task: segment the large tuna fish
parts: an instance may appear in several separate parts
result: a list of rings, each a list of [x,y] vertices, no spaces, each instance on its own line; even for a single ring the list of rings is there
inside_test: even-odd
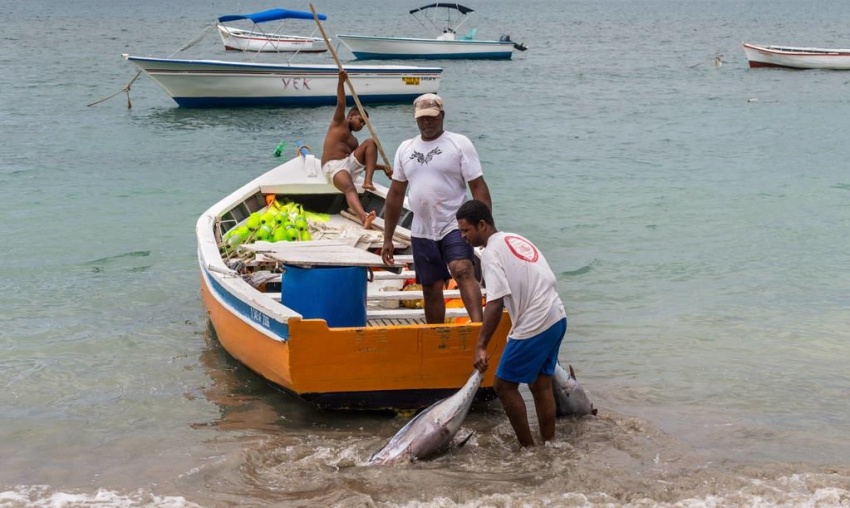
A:
[[[556,406],[556,416],[560,417],[565,416],[581,416],[589,414],[596,415],[598,410],[593,407],[587,394],[579,383],[571,366],[568,373],[560,364],[557,363],[553,377],[553,390]]]
[[[464,386],[454,395],[436,402],[418,414],[401,429],[386,445],[372,456],[369,461],[369,465],[388,465],[432,458],[442,453],[448,449],[468,413],[484,375],[476,369]]]

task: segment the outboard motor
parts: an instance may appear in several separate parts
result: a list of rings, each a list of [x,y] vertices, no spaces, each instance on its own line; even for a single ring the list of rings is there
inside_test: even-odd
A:
[[[528,49],[526,45],[523,43],[516,43],[512,41],[509,34],[504,34],[500,36],[499,41],[502,42],[512,42],[515,49],[519,50],[520,51],[524,51]]]

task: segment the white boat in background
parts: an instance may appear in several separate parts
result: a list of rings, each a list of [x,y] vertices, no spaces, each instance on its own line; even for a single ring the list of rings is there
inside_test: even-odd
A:
[[[224,45],[225,49],[252,52],[324,52],[328,50],[324,40],[320,38],[295,36],[296,35],[275,35],[235,28],[219,24],[217,27]]]
[[[765,46],[744,42],[743,47],[751,68],[768,67],[775,67],[799,69],[817,69],[850,70],[850,49],[837,49],[806,47],[778,46],[774,45]]]
[[[324,52],[328,50],[325,41],[319,37],[292,35],[282,33],[286,20],[295,19],[314,21],[313,15],[309,12],[276,8],[255,13],[227,15],[218,18],[217,28],[225,49],[252,52]],[[253,23],[252,29],[244,29],[223,24],[241,20],[247,20]],[[262,30],[262,24],[275,21],[282,21],[273,31]],[[318,14],[319,20],[326,20],[326,15]]]
[[[339,70],[335,64],[282,64],[238,62],[215,60],[158,58],[122,55],[163,89],[179,106],[190,108],[263,106],[293,107],[335,105]],[[347,72],[362,104],[389,103],[409,103],[422,93],[437,93],[441,80],[443,69],[439,67],[425,67],[394,65],[346,65]]]
[[[523,44],[518,44],[512,41],[509,35],[503,35],[497,40],[488,40],[476,39],[476,29],[469,30],[465,35],[459,36],[457,31],[468,19],[473,10],[457,3],[434,3],[411,10],[410,14],[425,26],[416,14],[423,12],[433,14],[425,17],[439,32],[434,38],[395,37],[337,34],[336,38],[351,50],[356,59],[511,59],[514,50],[524,51],[528,48]],[[441,10],[445,15],[445,24],[441,28],[434,21]]]

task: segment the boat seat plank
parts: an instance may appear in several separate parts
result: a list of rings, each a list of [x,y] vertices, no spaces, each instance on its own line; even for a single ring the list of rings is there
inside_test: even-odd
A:
[[[367,326],[374,326],[386,327],[410,325],[427,324],[424,318],[396,319],[371,319],[367,320]]]
[[[423,309],[413,309],[401,307],[397,309],[373,308],[367,308],[367,326],[393,326],[417,324],[426,324],[425,317]],[[446,308],[446,318],[468,317],[468,314],[464,308]],[[281,302],[281,295],[279,292],[270,292],[264,294],[273,300]]]
[[[367,294],[367,300],[371,301],[376,300],[405,300],[422,299],[424,296],[422,291],[408,290],[410,291],[379,291]],[[456,289],[451,290],[444,290],[443,292],[444,298],[461,298],[460,291]],[[486,295],[486,291],[482,288],[482,296]]]
[[[416,275],[416,272],[411,270],[403,270],[398,273],[380,270],[373,272],[373,281],[402,280],[415,279]],[[262,254],[258,254],[256,259],[253,263],[257,265],[262,264],[279,264],[279,262],[271,258],[266,257]],[[265,282],[276,282],[280,283],[282,280],[281,274],[278,273],[275,277],[269,279]]]
[[[394,232],[394,239],[401,239],[409,245],[411,238],[411,234],[409,229],[399,226],[397,226]],[[385,231],[385,226],[384,219],[380,217],[375,217],[372,222],[372,228],[382,231]],[[344,209],[340,214],[340,215],[358,224],[362,224],[358,217],[349,211]]]
[[[339,214],[331,215],[327,223],[314,223],[313,240],[346,240],[349,244],[365,249],[380,249],[383,245],[384,236],[382,228],[365,229],[359,219],[352,213],[342,210]],[[396,233],[393,238],[393,244],[395,249],[404,249],[410,246],[410,235]]]
[[[424,309],[419,309],[400,308],[398,309],[393,309],[367,310],[367,320],[386,319],[424,319]],[[446,318],[468,317],[467,311],[463,308],[446,308]]]
[[[394,254],[394,258],[395,266],[407,264],[412,264],[414,261],[412,254]],[[482,250],[479,246],[473,249],[479,258]]]
[[[403,300],[408,300],[423,299],[423,291],[380,291],[373,293],[367,293],[367,301],[371,302],[376,301]],[[461,298],[459,290],[444,290],[444,298]],[[274,300],[281,301],[281,296],[280,292],[267,292],[266,295]],[[487,294],[482,289],[482,295]]]
[[[411,270],[403,270],[399,273],[395,273],[388,271],[373,271],[373,280],[379,281],[382,280],[405,279],[414,279],[416,275],[415,271]]]
[[[354,247],[345,242],[328,240],[320,241],[288,242],[257,242],[252,244],[244,245],[243,248],[257,253],[281,263],[299,266],[346,266],[385,267],[380,255]]]
[[[399,237],[405,240],[409,243],[411,238],[410,230],[401,226],[397,226],[394,233],[394,237]],[[385,224],[383,218],[377,217],[373,220],[372,225],[373,227],[382,231],[385,231]]]

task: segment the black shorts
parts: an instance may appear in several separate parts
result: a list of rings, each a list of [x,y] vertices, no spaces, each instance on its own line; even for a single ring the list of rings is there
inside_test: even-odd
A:
[[[464,240],[459,230],[454,230],[438,241],[414,237],[411,240],[417,283],[424,285],[430,285],[439,281],[447,282],[451,277],[447,266],[449,262],[461,259],[473,260],[474,254],[473,248]]]

